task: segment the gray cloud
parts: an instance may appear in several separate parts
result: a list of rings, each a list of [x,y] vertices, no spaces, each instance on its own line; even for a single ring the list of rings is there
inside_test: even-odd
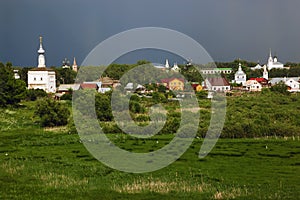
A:
[[[11,61],[14,65],[29,66],[36,65],[36,53],[38,46],[38,36],[43,34],[47,60],[47,66],[59,65],[64,57],[71,59],[74,55],[79,62],[100,42],[115,34],[128,29],[147,26],[155,26],[173,29],[189,35],[203,45],[216,61],[230,61],[236,58],[240,58],[255,61],[265,61],[270,47],[276,52],[282,62],[291,61],[300,62],[299,46],[300,48],[299,31],[300,27],[298,21],[300,14],[297,10],[300,6],[300,2],[296,0],[281,1],[277,0],[266,0],[262,1],[256,0],[249,1],[243,0],[226,0],[222,1],[216,0],[205,1],[193,0],[166,0],[162,1],[156,0],[149,1],[133,0],[120,1],[114,0],[110,1],[92,0],[54,0],[50,1],[28,0],[21,1],[17,0],[0,1],[0,22],[1,26],[0,37],[0,61]]]

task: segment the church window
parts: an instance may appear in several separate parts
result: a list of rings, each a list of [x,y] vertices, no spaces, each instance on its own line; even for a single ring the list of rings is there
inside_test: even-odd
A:
[[[36,81],[36,77],[34,77],[34,81]]]
[[[41,76],[40,80],[42,81],[43,79]]]

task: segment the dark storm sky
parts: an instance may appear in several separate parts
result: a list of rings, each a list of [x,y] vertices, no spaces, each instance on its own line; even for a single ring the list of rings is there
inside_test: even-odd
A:
[[[238,58],[254,61],[260,60],[262,64],[266,61],[269,48],[276,52],[279,58],[283,62],[291,61],[300,62],[300,10],[300,0],[205,0],[106,0],[0,0],[0,61],[5,62],[9,61],[18,66],[36,66],[37,60],[38,38],[41,34],[44,38],[44,47],[46,51],[47,66],[59,66],[65,57],[71,59],[75,56],[79,64],[98,43],[115,34],[129,29],[148,26],[169,28],[184,33],[197,41],[205,48],[215,61],[231,61]],[[153,54],[144,57],[149,60],[152,56],[154,62],[164,62],[162,57],[157,57]],[[131,56],[121,62],[133,62],[142,58],[135,58]]]

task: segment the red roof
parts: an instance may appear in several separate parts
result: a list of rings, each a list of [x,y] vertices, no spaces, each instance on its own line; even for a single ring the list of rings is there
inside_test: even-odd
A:
[[[264,78],[250,78],[250,80],[255,80],[260,83],[267,82],[269,82]]]
[[[226,78],[220,77],[217,77],[213,78],[207,78],[208,82],[209,81],[212,86],[230,86],[230,84],[227,80]]]
[[[179,81],[184,82],[184,79],[182,78],[164,78],[166,79],[161,79],[161,82],[164,83],[168,83],[176,79],[181,80]]]
[[[86,83],[82,83],[81,85],[80,83],[80,88],[83,89],[97,89],[97,84]]]
[[[192,87],[195,91],[196,89],[200,84],[191,84]]]

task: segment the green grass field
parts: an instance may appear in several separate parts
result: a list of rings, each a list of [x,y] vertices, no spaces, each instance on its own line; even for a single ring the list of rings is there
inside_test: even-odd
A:
[[[203,139],[196,139],[185,154],[172,164],[165,168],[154,172],[142,174],[133,174],[121,172],[105,166],[90,155],[81,142],[78,135],[69,133],[68,127],[48,129],[43,129],[36,123],[37,119],[33,117],[34,102],[26,102],[24,107],[17,109],[1,109],[0,116],[0,199],[295,199],[300,198],[300,137],[278,138],[273,137],[254,139],[220,139],[210,154],[203,159],[199,159],[198,155]],[[118,146],[131,151],[153,151],[168,143],[173,136],[169,135],[156,136],[146,140],[138,140],[130,138],[125,135],[108,135]]]

